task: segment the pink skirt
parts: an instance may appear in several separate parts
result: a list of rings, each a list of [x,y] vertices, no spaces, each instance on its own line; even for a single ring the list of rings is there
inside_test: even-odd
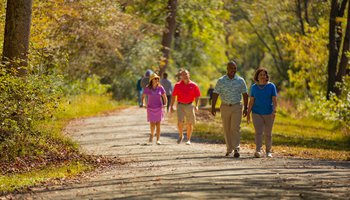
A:
[[[159,122],[163,120],[164,116],[164,111],[163,107],[153,108],[149,108],[148,106],[147,111],[147,121],[150,122]]]

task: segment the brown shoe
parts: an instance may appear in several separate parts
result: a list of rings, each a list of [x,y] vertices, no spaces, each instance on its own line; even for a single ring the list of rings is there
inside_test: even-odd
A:
[[[240,152],[239,154],[238,150],[235,150],[234,152],[234,156],[235,158],[239,158],[240,156]]]

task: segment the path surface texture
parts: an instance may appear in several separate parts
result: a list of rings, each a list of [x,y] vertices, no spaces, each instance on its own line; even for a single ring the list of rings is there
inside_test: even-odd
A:
[[[273,158],[253,158],[253,149],[241,149],[241,158],[225,157],[225,144],[211,144],[197,139],[193,140],[192,145],[176,144],[177,132],[175,126],[169,123],[162,124],[161,145],[146,145],[149,135],[149,125],[146,121],[146,110],[133,107],[108,116],[95,117],[74,121],[66,128],[72,138],[80,143],[83,150],[90,154],[102,155],[120,158],[128,163],[107,170],[79,183],[66,184],[62,186],[51,186],[43,188],[34,188],[32,194],[23,194],[16,197],[24,199],[350,199],[350,162],[322,161],[280,157],[276,152]]]

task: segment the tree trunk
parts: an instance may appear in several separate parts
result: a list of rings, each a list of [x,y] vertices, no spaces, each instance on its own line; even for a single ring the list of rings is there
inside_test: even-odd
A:
[[[336,40],[336,20],[338,8],[338,4],[337,0],[332,0],[331,3],[331,9],[329,23],[329,49],[328,70],[328,74],[327,95],[327,99],[329,99],[330,92],[334,92],[335,81],[337,65],[338,56],[338,52]]]
[[[349,64],[349,59],[346,55],[346,52],[349,52],[350,48],[350,4],[348,7],[348,13],[347,24],[345,32],[345,37],[344,37],[342,53],[338,71],[335,82],[343,82],[343,78],[346,74],[347,72],[347,68]],[[337,96],[340,96],[341,92],[341,89],[337,87],[335,87],[335,92]]]
[[[172,41],[172,39],[174,35],[176,27],[176,16],[177,4],[177,0],[168,0],[167,13],[166,23],[166,27],[163,33],[162,42],[162,57],[160,67],[159,75],[162,76],[168,66],[169,62],[170,53]]]
[[[308,10],[308,0],[304,0],[304,9],[305,21],[309,24],[310,24]]]
[[[329,22],[329,51],[328,70],[328,74],[327,95],[327,99],[329,99],[330,93],[333,92],[339,95],[340,93],[339,89],[336,88],[335,84],[338,79],[342,83],[342,78],[341,74],[345,72],[341,71],[345,71],[346,74],[346,65],[344,69],[339,67],[338,74],[337,71],[338,61],[340,48],[343,36],[341,22],[337,23],[336,18],[344,16],[345,9],[347,4],[349,0],[344,0],[339,3],[338,4],[338,0],[331,0],[331,10]],[[343,67],[347,63],[342,63]],[[347,38],[350,36],[346,36]],[[344,46],[343,49],[344,51]],[[343,58],[346,59],[348,58]]]
[[[181,32],[180,25],[177,21],[174,35],[174,45],[173,49],[178,52],[182,51],[181,50]],[[181,63],[178,59],[176,60],[175,61],[175,65],[177,68],[181,68]]]
[[[305,35],[305,31],[304,24],[302,16],[302,11],[301,0],[295,0],[296,6],[296,13],[299,20],[301,31],[302,35]]]
[[[8,62],[10,67],[17,69],[19,75],[25,75],[27,71],[23,67],[27,66],[29,43],[30,30],[32,10],[32,0],[7,0],[6,16],[5,29],[3,51],[2,61]]]

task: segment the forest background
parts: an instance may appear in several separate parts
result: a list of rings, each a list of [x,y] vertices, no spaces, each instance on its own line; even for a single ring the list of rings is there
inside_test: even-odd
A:
[[[277,86],[281,104],[279,114],[295,119],[310,118],[332,125],[331,132],[341,133],[344,146],[349,143],[350,113],[350,91],[349,43],[350,27],[349,18],[350,8],[348,0],[251,0],[242,1],[216,0],[167,0],[33,0],[31,8],[30,40],[25,65],[15,68],[10,62],[23,63],[6,58],[4,49],[6,12],[6,6],[9,1],[0,0],[0,55],[2,55],[0,82],[0,146],[2,169],[3,174],[10,173],[12,168],[5,165],[12,162],[29,170],[36,166],[28,166],[23,160],[35,160],[44,165],[53,157],[59,158],[57,162],[68,160],[77,155],[78,149],[73,142],[49,131],[43,127],[43,120],[48,124],[63,117],[58,114],[68,110],[70,104],[88,102],[95,98],[102,97],[106,99],[111,97],[119,102],[135,102],[137,97],[136,82],[148,69],[162,73],[166,71],[173,82],[179,69],[184,68],[190,70],[192,79],[200,86],[203,96],[211,83],[215,86],[216,80],[226,72],[226,62],[233,60],[238,63],[238,74],[244,78],[249,86],[253,83],[254,70],[262,66],[269,70],[272,82]],[[65,149],[63,155],[62,143]]]

